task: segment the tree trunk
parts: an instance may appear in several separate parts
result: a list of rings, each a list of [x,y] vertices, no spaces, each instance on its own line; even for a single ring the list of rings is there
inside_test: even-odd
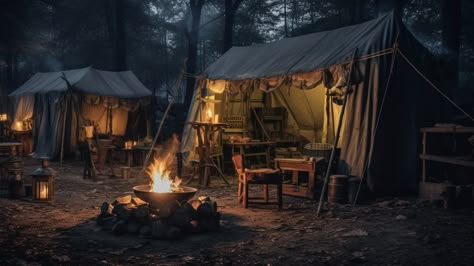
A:
[[[192,20],[191,30],[188,34],[188,56],[186,66],[186,72],[192,75],[196,75],[197,67],[197,55],[200,23],[202,7],[204,3],[204,0],[190,0],[189,3],[191,8]],[[186,83],[186,89],[184,105],[189,107],[191,104],[195,83],[195,78],[192,76],[188,76]]]
[[[381,16],[392,10],[394,10],[396,14],[400,17],[401,17],[403,9],[403,7],[405,4],[407,0],[375,0],[375,5],[377,13],[377,16]]]
[[[126,58],[127,55],[126,50],[125,36],[124,9],[124,4],[123,0],[112,0],[113,20],[112,18],[113,27],[112,25],[113,39],[113,63],[115,71],[124,71],[128,69]]]
[[[458,86],[458,71],[460,43],[461,19],[461,0],[443,0],[442,7],[442,43],[444,50],[444,55],[446,63],[445,79],[446,85],[445,83],[446,92],[451,95],[455,94],[455,92]]]
[[[233,46],[233,32],[235,13],[237,10],[242,0],[225,0],[225,19],[224,32],[223,47],[223,51],[224,53],[228,50]]]

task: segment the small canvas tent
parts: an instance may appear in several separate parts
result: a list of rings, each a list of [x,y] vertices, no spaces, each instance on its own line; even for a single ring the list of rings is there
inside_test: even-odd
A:
[[[129,111],[135,111],[150,101],[151,92],[143,85],[131,71],[114,72],[97,70],[91,67],[85,68],[57,72],[39,73],[34,75],[20,87],[9,95],[15,103],[15,110],[12,127],[15,130],[25,130],[23,121],[32,120],[33,147],[35,157],[47,156],[54,159],[59,155],[62,143],[64,143],[65,153],[75,151],[77,142],[83,126],[86,122],[95,124],[97,133],[124,136],[127,124]]]
[[[437,102],[431,100],[436,95],[400,55],[400,52],[428,74],[432,72],[432,56],[409,32],[392,12],[384,16],[367,22],[342,28],[245,47],[233,47],[205,70],[195,92],[194,101],[188,114],[188,121],[200,120],[202,101],[197,100],[207,95],[221,101],[207,106],[222,117],[243,115],[249,122],[246,126],[251,127],[251,108],[283,107],[287,112],[286,132],[283,139],[301,135],[311,142],[333,142],[339,114],[341,109],[327,93],[328,89],[337,87],[346,80],[351,58],[355,58],[350,92],[340,138],[341,158],[338,171],[360,177],[365,175],[372,190],[379,194],[415,192],[417,188],[418,141],[419,127],[431,123],[436,115],[433,111]],[[183,132],[181,152],[193,152],[194,132],[189,125]]]

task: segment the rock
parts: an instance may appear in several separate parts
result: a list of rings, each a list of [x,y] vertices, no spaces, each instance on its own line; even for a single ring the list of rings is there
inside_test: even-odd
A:
[[[182,208],[180,208],[175,211],[175,212],[170,218],[170,222],[174,225],[178,227],[183,229],[188,230],[192,227],[191,224],[192,217],[190,214],[188,209]]]
[[[149,206],[143,205],[139,205],[134,212],[134,216],[138,222],[139,222],[142,224],[146,224],[150,219],[150,211],[148,207]]]
[[[166,238],[170,240],[174,240],[179,239],[182,235],[181,231],[178,227],[172,226],[170,227],[169,227],[166,233]]]
[[[193,219],[197,219],[197,212],[189,202],[185,204],[184,203],[183,207],[191,217]]]
[[[103,230],[107,231],[111,231],[113,227],[118,221],[119,220],[115,217],[114,216],[110,217],[103,217],[99,216],[96,221],[98,225],[102,227]]]
[[[116,204],[118,205],[115,205],[112,211],[112,213],[116,214],[120,219],[127,221],[132,217],[133,213],[133,208],[129,208],[133,205]]]
[[[398,200],[394,202],[393,205],[395,207],[401,207],[413,205],[412,204],[410,201],[402,200]]]
[[[105,217],[113,216],[112,215],[112,211],[114,207],[110,204],[107,202],[103,202],[100,209],[100,216]]]
[[[152,223],[152,237],[158,239],[164,239],[168,230],[168,226],[164,224],[160,221],[157,221]]]
[[[193,229],[194,230],[192,231],[197,233],[201,231],[201,229],[200,222],[197,220],[192,220],[190,223]]]
[[[167,207],[165,207],[160,209],[158,214],[161,219],[166,218],[168,218],[172,213],[171,208]]]
[[[124,221],[118,221],[113,225],[112,230],[111,230],[113,234],[118,235],[119,235],[123,234],[127,232],[127,223]]]
[[[408,218],[406,216],[402,215],[398,215],[394,218],[397,220],[405,220]]]
[[[368,232],[361,229],[356,229],[351,231],[350,231],[341,235],[344,237],[357,237],[368,236]]]
[[[133,234],[139,233],[138,232],[140,228],[140,224],[139,226],[138,222],[134,221],[130,221],[127,225],[127,229],[128,233]]]
[[[56,255],[53,255],[52,257],[55,261],[64,263],[65,262],[70,262],[71,260],[68,256],[64,255],[60,256]]]
[[[209,202],[202,202],[197,209],[197,211],[198,217],[202,218],[210,216],[213,212],[213,208]]]
[[[351,262],[356,263],[363,263],[367,262],[367,260],[364,255],[364,253],[360,252],[356,251],[358,252],[353,252],[352,255]]]
[[[143,236],[150,236],[152,233],[152,227],[149,225],[144,225],[142,226],[141,226],[139,230],[139,234]]]

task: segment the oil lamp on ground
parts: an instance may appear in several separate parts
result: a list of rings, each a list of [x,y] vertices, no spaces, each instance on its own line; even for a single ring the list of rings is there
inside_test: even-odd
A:
[[[54,192],[54,178],[56,174],[54,170],[48,167],[49,165],[49,158],[41,158],[41,167],[36,169],[31,175],[32,179],[32,200],[39,202],[48,202],[53,200]]]

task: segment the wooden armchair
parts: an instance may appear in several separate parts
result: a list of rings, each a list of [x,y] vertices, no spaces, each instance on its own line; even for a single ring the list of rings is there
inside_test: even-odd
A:
[[[256,204],[277,204],[279,209],[283,208],[282,207],[282,181],[283,179],[281,171],[277,169],[264,168],[254,169],[245,169],[242,157],[242,155],[233,155],[232,159],[234,164],[235,169],[238,175],[238,191],[237,195],[238,199],[238,202],[242,204],[244,208],[248,208],[249,200],[262,199],[264,200],[249,202]],[[263,185],[263,197],[249,197],[249,184],[256,184]],[[277,201],[268,201],[268,185],[277,185]]]

